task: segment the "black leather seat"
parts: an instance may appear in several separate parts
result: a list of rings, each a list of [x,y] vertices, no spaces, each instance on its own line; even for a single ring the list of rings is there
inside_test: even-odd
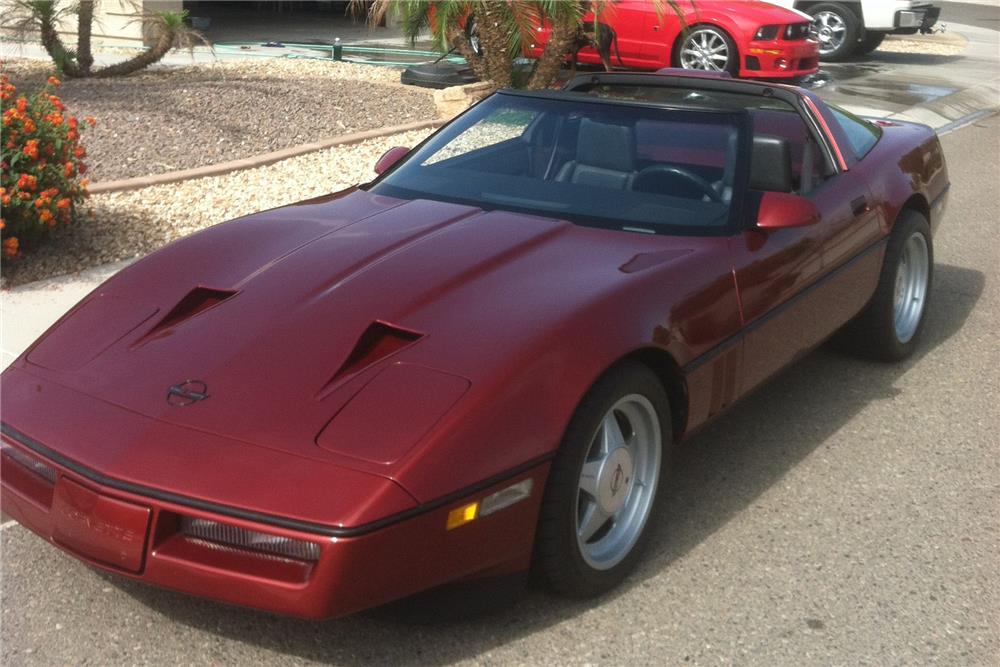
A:
[[[596,122],[583,118],[580,123],[575,159],[565,163],[556,175],[554,180],[611,189],[629,189],[636,175],[635,164],[636,147],[634,133],[631,127]]]

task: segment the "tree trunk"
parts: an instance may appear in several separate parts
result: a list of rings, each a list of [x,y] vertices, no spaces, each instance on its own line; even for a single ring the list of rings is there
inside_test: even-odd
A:
[[[125,75],[141,70],[161,60],[173,47],[174,37],[174,29],[167,27],[163,27],[152,47],[136,56],[128,60],[108,66],[93,72],[93,76],[102,78]]]
[[[84,76],[76,62],[61,41],[51,16],[36,14],[39,24],[41,43],[58,68],[67,76],[74,77]]]
[[[482,58],[487,79],[491,81],[499,88],[511,87],[513,82],[513,65],[510,56],[510,35],[506,34],[506,25],[502,11],[492,6],[492,3],[487,2],[482,4],[481,16],[477,15],[477,28],[483,53]]]
[[[489,73],[486,68],[483,58],[475,53],[465,34],[465,32],[459,25],[449,30],[447,35],[448,43],[454,46],[460,55],[465,58],[470,67],[479,79],[485,81],[489,80]]]
[[[88,76],[94,61],[92,54],[91,39],[94,8],[94,0],[81,0],[78,11],[78,28],[77,61],[82,76]]]
[[[564,15],[563,17],[555,17],[551,20],[552,26],[549,39],[538,61],[537,66],[526,87],[533,90],[545,89],[553,84],[558,77],[560,69],[576,38],[579,30],[579,22]]]

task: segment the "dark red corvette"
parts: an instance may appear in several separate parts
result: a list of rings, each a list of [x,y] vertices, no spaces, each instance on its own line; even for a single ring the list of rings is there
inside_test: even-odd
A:
[[[949,180],[937,136],[926,126],[858,119],[797,88],[664,73],[590,75],[572,80],[563,92],[495,94],[410,151],[391,151],[380,162],[381,176],[371,184],[216,226],[158,251],[109,280],[67,314],[2,375],[3,510],[47,540],[92,565],[151,583],[211,598],[306,617],[342,615],[448,582],[533,569],[555,590],[576,595],[600,593],[623,579],[638,555],[675,444],[801,354],[838,332],[873,355],[898,360],[914,349],[924,319],[932,271],[932,233],[943,213]]]

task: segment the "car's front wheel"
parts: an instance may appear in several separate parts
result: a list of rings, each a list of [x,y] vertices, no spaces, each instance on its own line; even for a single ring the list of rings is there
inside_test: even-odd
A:
[[[542,505],[536,541],[535,568],[543,582],[559,593],[575,596],[596,596],[616,586],[633,568],[647,534],[647,526],[654,511],[658,490],[673,441],[668,396],[656,375],[638,363],[624,363],[608,371],[586,394],[573,416],[551,469]]]
[[[736,45],[726,32],[713,26],[701,25],[692,28],[680,38],[673,59],[674,66],[686,69],[725,72],[735,76],[738,72],[739,57]]]
[[[821,3],[811,7],[807,10],[814,17],[813,29],[819,44],[820,59],[834,62],[846,59],[853,53],[857,47],[860,28],[860,21],[851,9],[840,3]]]

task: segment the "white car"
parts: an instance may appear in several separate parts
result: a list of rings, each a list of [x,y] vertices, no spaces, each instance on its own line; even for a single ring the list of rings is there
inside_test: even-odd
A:
[[[859,0],[830,2],[810,0],[767,0],[773,4],[805,12],[813,17],[815,33],[820,45],[820,59],[828,61],[841,61],[853,55],[864,55],[878,48],[886,34],[910,34],[930,32],[937,21],[941,10],[940,6],[917,0]]]

